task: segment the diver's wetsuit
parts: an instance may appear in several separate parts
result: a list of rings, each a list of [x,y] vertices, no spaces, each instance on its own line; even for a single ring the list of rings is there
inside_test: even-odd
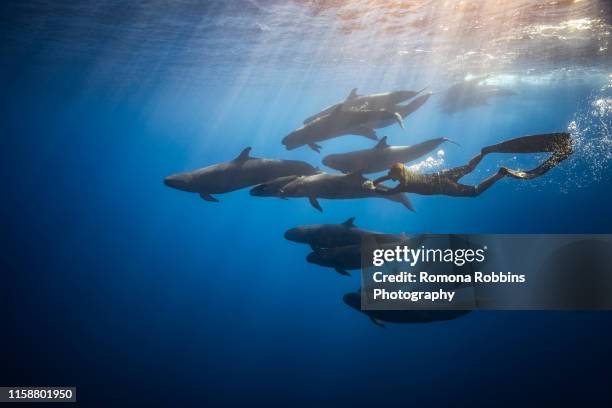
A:
[[[571,136],[567,133],[554,133],[520,137],[486,147],[466,165],[429,174],[422,174],[408,170],[404,164],[398,163],[392,167],[387,175],[379,178],[374,181],[375,186],[389,179],[400,182],[397,186],[389,190],[375,189],[379,194],[386,195],[408,192],[426,195],[441,195],[475,197],[480,194],[491,186],[497,181],[506,176],[522,179],[530,179],[542,175],[568,157],[572,152]],[[539,166],[529,171],[519,171],[501,167],[497,173],[476,185],[465,185],[457,181],[473,171],[487,153],[540,153],[542,152],[552,152],[551,156]]]

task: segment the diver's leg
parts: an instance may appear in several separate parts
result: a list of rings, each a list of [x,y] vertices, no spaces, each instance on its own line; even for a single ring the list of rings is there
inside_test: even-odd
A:
[[[497,181],[508,175],[507,169],[503,168],[500,168],[497,173],[489,177],[479,184],[474,186],[462,184],[451,180],[443,180],[440,184],[440,190],[439,194],[442,194],[450,196],[465,197],[476,197],[493,185]]]
[[[509,169],[505,167],[501,167],[496,174],[494,174],[475,186],[471,186],[449,181],[444,185],[442,193],[451,196],[459,196],[474,197],[479,195],[488,189],[497,181],[507,176],[519,179],[531,179],[542,175],[555,166],[560,162],[568,157],[568,155],[554,154],[540,166],[528,171],[520,171]]]
[[[502,167],[493,175],[487,178],[477,185],[475,187],[476,195],[479,195],[486,190],[491,187],[494,183],[508,175],[507,169]]]
[[[441,178],[451,180],[455,182],[457,181],[474,170],[484,157],[484,154],[481,153],[472,158],[466,165],[440,171],[439,173]]]
[[[453,181],[449,181],[440,186],[439,194],[450,196],[461,197],[474,197],[478,194],[475,186],[467,185],[459,183]]]

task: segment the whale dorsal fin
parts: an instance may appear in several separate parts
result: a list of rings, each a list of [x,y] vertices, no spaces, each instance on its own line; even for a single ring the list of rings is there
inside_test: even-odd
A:
[[[380,141],[376,144],[375,149],[381,149],[385,148],[389,146],[387,143],[387,136],[384,136],[384,137],[380,139]]]
[[[349,101],[357,97],[357,88],[353,88],[345,100],[346,101],[344,102]]]
[[[251,158],[250,155],[251,147],[247,147],[233,160],[236,162],[243,162]]]
[[[355,227],[354,223],[355,217],[351,217],[344,222],[341,224],[347,227]]]

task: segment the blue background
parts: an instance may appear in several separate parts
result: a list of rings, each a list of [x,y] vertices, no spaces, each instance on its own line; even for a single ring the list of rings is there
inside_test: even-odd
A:
[[[355,405],[385,402],[463,404],[487,401],[495,405],[515,400],[610,399],[611,315],[605,312],[474,312],[458,320],[424,325],[390,325],[382,330],[342,302],[342,296],[360,286],[357,272],[350,279],[304,261],[308,248],[283,240],[283,231],[298,224],[341,222],[354,215],[359,227],[389,232],[488,233],[611,233],[610,166],[595,152],[579,150],[576,157],[532,183],[504,179],[478,198],[411,197],[418,212],[412,214],[398,204],[381,200],[322,201],[322,215],[305,201],[250,197],[247,190],[217,196],[221,203],[204,202],[199,197],[167,188],[161,182],[166,175],[232,159],[246,146],[253,146],[253,156],[302,159],[319,166],[322,156],[307,149],[286,152],[279,140],[313,112],[344,97],[354,85],[368,92],[427,86],[408,75],[367,81],[355,73],[333,81],[313,73],[296,82],[297,71],[287,68],[287,77],[254,82],[239,75],[239,66],[200,66],[198,75],[208,81],[168,80],[167,71],[148,67],[145,60],[136,74],[117,65],[105,65],[96,52],[61,56],[39,36],[22,44],[6,35],[0,72],[1,276],[0,385],[77,385],[80,404],[164,405],[249,404],[267,400],[294,405]],[[542,85],[517,85],[519,96],[447,117],[437,112],[437,95],[406,121],[406,132],[395,126],[378,131],[394,144],[408,144],[443,135],[462,144],[443,146],[447,166],[461,164],[487,144],[518,135],[566,130],[571,121],[590,122],[592,101],[600,96],[601,82],[571,81]],[[373,143],[355,135],[324,143],[323,154],[369,147]],[[471,181],[481,178],[507,158],[489,157]],[[580,138],[597,137],[584,131]]]

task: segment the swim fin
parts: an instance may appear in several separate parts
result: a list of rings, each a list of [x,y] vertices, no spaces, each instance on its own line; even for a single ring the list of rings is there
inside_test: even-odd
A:
[[[501,177],[505,175],[519,179],[531,179],[542,175],[570,156],[573,152],[572,143],[572,139],[569,133],[563,132],[559,133],[542,134],[520,137],[486,147],[482,149],[481,157],[489,153],[541,153],[552,152],[551,156],[541,164],[533,169],[524,171],[511,169],[504,167],[500,168]]]
[[[560,152],[571,151],[571,138],[570,133],[562,132],[560,133],[540,134],[536,135],[524,136],[508,140],[494,145],[488,146],[482,149],[482,154],[495,153],[531,153]]]

